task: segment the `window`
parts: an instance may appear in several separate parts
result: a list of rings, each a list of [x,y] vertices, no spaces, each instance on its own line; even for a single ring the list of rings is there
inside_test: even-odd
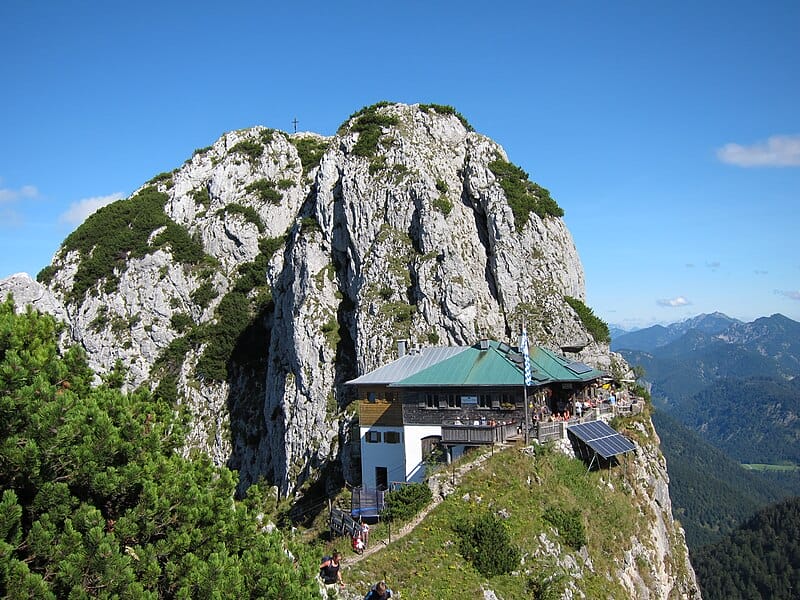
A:
[[[499,394],[500,408],[507,410],[516,408],[516,398],[508,393]]]
[[[439,408],[439,399],[438,394],[428,393],[426,396],[426,408]]]
[[[367,443],[381,443],[381,431],[373,431],[371,430],[366,432],[365,438]]]
[[[461,407],[461,396],[456,394],[447,394],[447,407],[452,409]]]
[[[368,401],[371,402],[375,402],[376,398],[376,396],[375,392],[369,392],[368,395]]]
[[[398,444],[401,440],[401,436],[400,432],[394,431],[385,431],[383,437],[384,443],[391,444]]]
[[[478,397],[478,408],[484,409],[488,409],[492,407],[492,398],[491,394],[480,394]]]

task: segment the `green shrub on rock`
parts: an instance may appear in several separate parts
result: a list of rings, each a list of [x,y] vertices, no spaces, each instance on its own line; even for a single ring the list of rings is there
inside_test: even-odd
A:
[[[432,493],[427,484],[421,483],[410,483],[412,484],[404,485],[393,491],[388,492],[385,496],[385,507],[381,514],[381,518],[385,521],[389,522],[396,521],[406,521],[412,518],[428,505],[432,499]]]
[[[466,560],[470,561],[479,572],[486,577],[492,577],[510,572],[518,567],[520,563],[520,550],[511,543],[511,539],[503,520],[495,514],[485,513],[470,517],[466,517],[454,526],[455,530],[459,537],[459,551]]]

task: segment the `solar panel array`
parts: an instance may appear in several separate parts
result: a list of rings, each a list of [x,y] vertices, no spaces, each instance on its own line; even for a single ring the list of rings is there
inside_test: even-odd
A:
[[[568,431],[572,433],[589,446],[605,459],[632,451],[636,448],[634,444],[616,431],[603,421],[598,420],[585,423],[580,423],[568,427]]]
[[[591,371],[592,367],[580,362],[573,362],[565,366],[566,368],[575,373],[579,375]]]

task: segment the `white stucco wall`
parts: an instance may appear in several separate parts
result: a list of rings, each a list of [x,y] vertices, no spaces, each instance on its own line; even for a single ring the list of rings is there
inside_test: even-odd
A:
[[[402,427],[391,427],[374,426],[370,427],[360,427],[361,466],[362,480],[362,486],[370,488],[376,488],[375,467],[387,467],[388,482],[397,481],[405,481],[406,472],[405,465],[404,444],[405,436]],[[388,431],[397,432],[400,436],[400,443],[392,444],[383,442],[383,434]],[[365,440],[368,431],[381,432],[381,443],[369,443]]]
[[[405,433],[405,471],[406,481],[411,482],[422,482],[425,476],[425,466],[422,460],[422,447],[421,440],[426,437],[433,436],[441,436],[441,426],[424,425],[407,425],[404,427]]]

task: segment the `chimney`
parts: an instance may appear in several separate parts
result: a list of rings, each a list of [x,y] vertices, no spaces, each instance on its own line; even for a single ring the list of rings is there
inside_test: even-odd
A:
[[[401,358],[406,355],[407,352],[408,340],[404,339],[398,339],[397,342],[397,346],[398,358]]]
[[[488,339],[481,339],[480,342],[480,350],[482,351],[486,351],[490,348],[490,344]]]

